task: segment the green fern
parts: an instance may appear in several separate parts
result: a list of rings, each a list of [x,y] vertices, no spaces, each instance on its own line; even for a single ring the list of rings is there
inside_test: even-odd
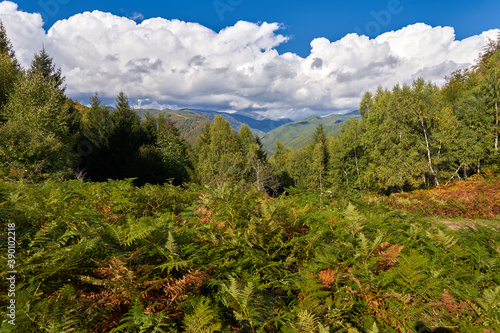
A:
[[[230,276],[227,282],[222,284],[222,291],[230,297],[223,298],[225,305],[231,307],[236,320],[244,324],[248,324],[252,332],[254,332],[257,324],[258,318],[257,309],[252,306],[251,302],[255,289],[253,282],[249,282],[244,286],[242,288],[234,277]]]
[[[476,313],[481,317],[485,317],[495,322],[496,325],[500,324],[500,286],[489,289],[483,291],[481,297],[475,298],[473,307]]]
[[[216,314],[212,307],[209,300],[202,296],[202,297],[190,302],[190,306],[192,309],[192,313],[185,315],[183,321],[185,332],[190,333],[212,333],[221,330],[221,323],[216,322],[217,319]]]
[[[110,331],[111,333],[124,332],[128,332],[132,331],[140,333],[150,333],[154,332],[163,333],[173,333],[177,331],[173,326],[165,323],[164,322],[167,317],[164,313],[152,314],[148,314],[143,311],[143,305],[133,305],[129,311],[122,319],[119,326],[115,328]]]

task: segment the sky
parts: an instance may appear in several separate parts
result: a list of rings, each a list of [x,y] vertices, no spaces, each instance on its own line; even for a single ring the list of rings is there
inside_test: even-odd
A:
[[[96,91],[110,105],[120,91],[125,91],[134,107],[207,109],[232,112],[236,111],[259,117],[299,119],[313,114],[320,115],[356,110],[363,92],[376,90],[379,85],[389,89],[396,84],[409,84],[420,76],[441,86],[453,71],[472,66],[489,37],[494,39],[500,31],[500,1],[432,1],[422,0],[294,1],[231,0],[137,1],[18,0],[0,2],[0,17],[22,65],[28,67],[34,54],[44,46],[66,77],[67,95],[85,104]]]

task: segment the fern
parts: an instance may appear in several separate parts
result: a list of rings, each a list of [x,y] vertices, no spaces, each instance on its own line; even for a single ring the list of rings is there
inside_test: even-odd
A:
[[[213,310],[209,300],[203,297],[202,297],[190,302],[190,306],[192,309],[192,313],[188,314],[184,317],[183,322],[185,328],[185,332],[190,333],[212,333],[221,330],[221,323],[216,322],[217,317],[215,311]]]
[[[315,332],[318,322],[314,314],[309,312],[308,310],[301,310],[297,315],[297,321],[298,331],[301,332]]]
[[[253,333],[255,331],[255,327],[258,323],[257,322],[258,316],[255,309],[253,308],[251,302],[255,290],[253,282],[249,282],[244,286],[242,288],[234,277],[231,276],[227,279],[230,280],[222,285],[222,291],[231,297],[224,299],[226,306],[230,306],[230,304],[234,304],[232,308],[235,319],[240,322],[248,324]]]
[[[482,317],[484,316],[490,319],[495,321],[495,324],[500,324],[500,286],[490,289],[484,290],[481,297],[475,298],[475,304],[479,306],[474,307],[476,313]]]
[[[365,218],[356,208],[350,201],[347,207],[344,212],[344,217],[348,222],[348,229],[352,235],[353,236],[354,236],[364,229],[365,225],[364,227]]]
[[[122,319],[119,326],[115,328],[110,331],[111,333],[122,332],[128,332],[132,331],[142,333],[148,333],[152,332],[165,333],[169,332],[173,333],[177,331],[174,327],[163,322],[167,317],[164,313],[152,314],[148,314],[143,311],[143,305],[133,305],[129,311]]]

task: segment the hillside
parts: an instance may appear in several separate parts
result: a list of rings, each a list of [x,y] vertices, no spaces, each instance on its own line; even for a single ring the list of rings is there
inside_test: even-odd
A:
[[[342,127],[344,122],[350,117],[360,117],[358,110],[346,114],[335,114],[324,117],[313,116],[294,122],[286,124],[264,135],[261,139],[262,142],[266,151],[272,155],[275,150],[277,141],[283,142],[284,146],[293,149],[297,149],[304,148],[309,143],[316,128],[320,123],[323,124],[326,133],[334,135],[337,135]]]
[[[221,115],[228,121],[233,129],[237,132],[245,123],[249,126],[252,132],[260,137],[264,136],[268,132],[292,121],[288,119],[277,120],[267,119],[260,120],[238,114],[231,114],[222,112],[194,110],[185,109],[179,110],[172,110],[166,109],[162,110],[150,109],[137,109],[136,111],[142,119],[148,114],[155,115],[162,113],[167,119],[171,119],[180,131],[182,137],[186,139],[190,144],[194,144],[197,138],[201,133],[206,123],[212,121],[216,116]]]
[[[223,116],[230,124],[236,132],[243,124],[247,124],[255,135],[257,135],[261,138],[264,148],[270,155],[274,154],[276,143],[278,141],[282,142],[286,147],[293,149],[300,149],[305,147],[309,143],[316,128],[320,123],[324,126],[326,133],[334,135],[338,134],[344,122],[350,117],[360,118],[359,112],[355,111],[345,114],[335,114],[324,117],[313,116],[293,122],[289,119],[282,119],[278,120],[266,119],[260,120],[239,114],[230,114],[222,112],[194,110],[185,109],[179,110],[174,110],[136,109],[137,112],[141,118],[144,118],[148,112],[152,115],[157,115],[161,113],[168,119],[172,120],[181,133],[181,136],[187,140],[190,144],[194,144],[207,122],[211,122],[218,115]]]

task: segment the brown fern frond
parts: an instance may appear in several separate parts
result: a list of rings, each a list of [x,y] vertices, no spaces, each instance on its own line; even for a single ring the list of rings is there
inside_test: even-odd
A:
[[[376,262],[376,266],[380,269],[386,271],[394,267],[398,266],[398,259],[399,255],[405,247],[404,245],[399,246],[398,244],[391,244],[387,242],[384,242],[375,249],[373,253],[373,257],[380,257],[380,259]]]
[[[194,271],[192,270],[180,279],[174,279],[170,277],[163,280],[152,281],[148,283],[150,286],[147,291],[142,294],[140,298],[154,300],[158,302],[154,310],[155,312],[162,311],[171,307],[171,306],[185,298],[190,292],[198,290],[205,281],[209,275],[210,267],[206,270],[199,269]]]
[[[123,280],[124,276],[128,280],[134,280],[135,276],[132,271],[131,271],[124,265],[123,261],[115,257],[112,257],[107,264],[107,267],[101,267],[97,269],[96,274],[101,277],[106,279],[119,280]]]
[[[337,276],[338,270],[339,269],[334,270],[330,269],[326,269],[328,270],[323,270],[318,273],[318,278],[320,282],[325,288],[329,288],[337,279],[338,275]]]

